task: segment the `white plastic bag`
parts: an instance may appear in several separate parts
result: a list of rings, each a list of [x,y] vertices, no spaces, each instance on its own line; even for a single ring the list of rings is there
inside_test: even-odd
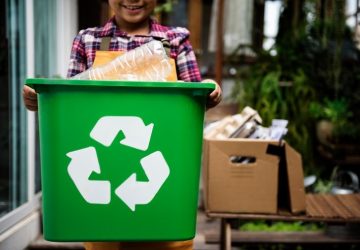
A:
[[[127,52],[117,57],[108,63],[97,67],[92,67],[81,73],[72,77],[72,79],[95,80],[119,80],[142,81],[165,81],[167,76],[171,73],[171,64],[170,64],[165,50],[162,44],[162,42],[154,40]]]

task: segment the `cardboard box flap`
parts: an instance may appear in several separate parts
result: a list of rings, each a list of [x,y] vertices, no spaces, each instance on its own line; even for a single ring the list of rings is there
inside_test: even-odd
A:
[[[285,154],[287,174],[288,183],[288,187],[290,198],[290,211],[293,213],[299,213],[305,211],[305,199],[304,178],[302,164],[302,159],[300,154],[296,151],[288,144],[285,143],[284,150],[285,148]]]
[[[279,151],[278,153],[280,158],[279,169],[278,197],[278,204],[280,209],[284,209],[289,210],[292,214],[297,214],[305,211],[305,193],[304,188],[303,177],[302,162],[300,154],[295,151],[291,146],[284,142],[282,147],[279,147]]]

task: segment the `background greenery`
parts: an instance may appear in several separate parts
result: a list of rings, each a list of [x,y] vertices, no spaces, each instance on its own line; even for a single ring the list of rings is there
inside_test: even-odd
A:
[[[274,46],[268,51],[254,49],[257,55],[256,62],[248,67],[241,67],[238,71],[236,86],[233,91],[233,96],[240,104],[240,110],[247,105],[255,108],[263,119],[263,124],[269,127],[273,118],[280,118],[289,120],[287,141],[302,154],[305,174],[315,173],[319,175],[332,173],[327,167],[323,166],[317,150],[316,123],[323,119],[329,120],[333,125],[332,135],[328,143],[352,143],[358,144],[360,134],[358,118],[360,113],[359,107],[360,103],[360,53],[353,40],[353,34],[345,24],[345,0],[325,1],[303,0],[301,1],[283,1],[283,9],[279,22],[279,30]],[[296,8],[295,3],[299,4],[300,8]],[[227,60],[234,60],[234,55]]]

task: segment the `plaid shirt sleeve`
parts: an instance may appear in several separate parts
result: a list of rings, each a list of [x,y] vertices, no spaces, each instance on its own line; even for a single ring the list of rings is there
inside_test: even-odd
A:
[[[182,28],[182,33],[181,37],[182,37],[179,42],[178,52],[177,54],[176,63],[178,72],[178,76],[179,80],[182,80],[188,82],[200,82],[201,80],[201,76],[196,59],[195,54],[189,40],[189,32],[185,29]]]
[[[69,65],[67,75],[68,79],[69,78],[78,74],[81,72],[85,71],[87,67],[87,62],[84,43],[82,41],[82,35],[83,31],[80,31],[79,33],[74,39],[71,52]]]
[[[178,73],[179,79],[184,81],[191,82],[199,82],[201,81],[201,77],[196,59],[194,52],[190,43],[187,39],[180,47],[180,52],[177,57],[177,63]]]

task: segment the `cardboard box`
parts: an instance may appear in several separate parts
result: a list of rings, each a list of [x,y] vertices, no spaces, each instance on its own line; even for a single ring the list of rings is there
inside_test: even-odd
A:
[[[258,140],[244,139],[231,139],[221,140],[205,139],[204,144],[203,167],[205,206],[207,212],[232,213],[263,213],[276,214],[279,209],[286,209],[295,214],[305,211],[305,194],[303,180],[303,176],[301,155],[285,142],[279,145],[279,141]],[[232,161],[233,157],[246,157],[251,162],[235,163]]]

